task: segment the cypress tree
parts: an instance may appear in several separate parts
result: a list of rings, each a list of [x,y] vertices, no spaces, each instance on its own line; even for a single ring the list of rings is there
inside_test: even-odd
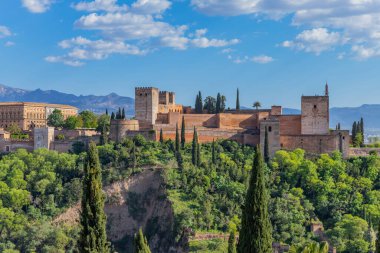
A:
[[[194,130],[192,144],[192,163],[193,165],[197,165],[198,158],[197,157],[198,152],[197,151],[197,138],[198,140],[196,128],[194,126]]]
[[[178,123],[176,124],[176,128],[175,143],[175,150],[178,152],[180,149],[180,139],[179,134]]]
[[[240,110],[240,104],[239,93],[239,89],[237,89],[236,105],[236,109],[237,111]]]
[[[195,113],[198,113],[199,111],[199,95],[197,94],[195,102]]]
[[[122,110],[121,119],[125,119],[126,117],[125,113],[125,109],[123,107]]]
[[[269,152],[269,144],[268,129],[266,125],[265,129],[265,133],[264,146],[264,159],[265,163],[268,163],[270,159]]]
[[[197,139],[197,144],[196,142],[197,150],[197,166],[199,167],[201,164],[201,151],[200,153],[201,146],[198,141],[198,137]]]
[[[185,127],[185,119],[183,115],[182,119],[181,132],[181,144],[182,150],[185,146],[186,139],[185,134],[186,134],[185,129],[186,125]]]
[[[131,162],[132,162],[133,169],[135,169],[137,165],[136,152],[136,146],[134,142],[133,143],[131,158]]]
[[[111,114],[111,120],[114,120],[115,118],[115,113],[113,111]]]
[[[146,237],[144,236],[141,228],[140,228],[137,234],[138,235],[135,235],[134,243],[135,249],[135,253],[151,253]]]
[[[183,168],[183,159],[182,155],[180,151],[177,151],[176,154],[176,158],[178,166],[178,167],[181,171]]]
[[[164,142],[163,135],[163,131],[161,127],[160,132],[159,140],[161,144]]]
[[[108,109],[106,109],[106,115],[108,115]]]
[[[231,231],[229,236],[228,243],[228,253],[236,253],[236,245],[235,232],[233,231]]]
[[[116,116],[116,119],[121,119],[122,118],[122,114],[121,109],[119,106],[118,112]]]
[[[215,166],[216,163],[216,159],[215,148],[215,142],[213,139],[212,146],[212,162]]]
[[[242,211],[242,223],[239,236],[238,249],[238,253],[272,253],[272,231],[268,213],[268,206],[269,196],[267,191],[266,182],[264,171],[263,159],[261,153],[260,148],[256,146],[256,150],[248,188],[246,196],[245,205]]]
[[[220,93],[217,94],[216,105],[216,113],[220,113],[221,111],[221,97]]]
[[[108,139],[106,126],[104,125],[101,131],[100,142],[101,145],[104,145],[108,143]]]
[[[356,120],[353,124],[352,129],[352,142],[354,146],[356,142],[356,137],[357,131]]]
[[[362,139],[364,143],[364,121],[362,117],[361,116],[360,124],[360,128],[362,136]]]
[[[87,157],[84,169],[83,186],[83,195],[81,204],[82,210],[80,216],[80,223],[81,227],[80,238],[78,244],[80,252],[89,253],[105,253],[109,252],[109,243],[107,242],[106,227],[106,216],[104,212],[104,203],[105,197],[102,191],[101,170],[98,154],[98,150],[95,143],[91,142],[87,153]]]
[[[200,91],[199,90],[198,99],[198,105],[199,109],[198,113],[202,114],[203,112],[203,101],[202,96]]]

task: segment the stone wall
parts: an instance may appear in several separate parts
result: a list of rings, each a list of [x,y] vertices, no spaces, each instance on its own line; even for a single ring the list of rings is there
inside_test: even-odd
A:
[[[278,117],[280,122],[280,134],[283,135],[300,135],[301,133],[301,115],[283,115]]]
[[[280,142],[280,122],[277,120],[265,120],[267,121],[262,121],[260,124],[260,147],[262,151],[263,155],[264,153],[265,141],[265,134],[266,128],[268,132],[269,156],[273,157],[275,153],[276,152],[281,149]]]
[[[109,138],[112,140],[116,142],[120,142],[126,136],[126,132],[129,131],[138,131],[139,129],[139,122],[136,120],[121,120],[117,119],[119,120],[111,120],[110,127],[110,133]]]
[[[302,96],[301,106],[302,114],[301,125],[302,123],[301,130],[302,134],[329,134],[329,96]]]
[[[149,87],[139,87],[135,88],[135,118],[140,122],[145,122],[149,124],[155,124],[157,117],[159,101],[159,92],[157,88]]]
[[[349,156],[352,157],[368,156],[373,152],[378,153],[376,154],[380,155],[380,148],[349,148]]]
[[[236,128],[251,129],[258,129],[258,115],[256,114],[240,114],[224,113],[220,113],[222,114],[218,114],[218,121],[219,119],[218,126],[219,128],[232,129]]]
[[[34,144],[33,140],[27,140],[23,141],[19,140],[13,140],[7,139],[9,140],[1,139],[0,140],[0,153],[4,152],[5,153],[16,151],[18,149],[25,149],[31,152],[32,150],[33,152]]]

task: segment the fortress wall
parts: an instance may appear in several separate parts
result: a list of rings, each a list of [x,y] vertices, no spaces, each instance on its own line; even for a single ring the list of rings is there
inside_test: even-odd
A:
[[[164,114],[160,113],[157,115],[156,124],[156,125],[159,124],[169,124],[169,116],[168,114]]]
[[[280,134],[283,135],[300,135],[301,133],[301,115],[281,115],[283,116],[279,116],[280,126]]]
[[[159,104],[158,107],[158,113],[162,113],[177,112],[181,112],[181,114],[183,110],[183,106],[181,105],[169,104],[163,105],[165,104]]]
[[[302,126],[301,130],[302,134],[329,134],[329,96],[302,96],[301,107],[302,120],[301,121]]]
[[[218,126],[217,114],[184,114],[186,128],[201,127],[217,128]],[[179,121],[183,120],[182,119],[182,115],[179,116]],[[181,125],[181,122],[179,122],[179,125]]]
[[[218,115],[219,121],[219,128],[231,129],[232,128],[254,129],[258,129],[257,114],[238,114],[226,113],[222,113]]]
[[[306,152],[314,154],[332,153],[334,151],[339,150],[339,135],[335,135],[331,134],[332,135],[296,135],[298,136],[292,135],[280,135],[280,141],[282,149],[289,150],[293,150],[299,148],[304,149]],[[349,156],[347,152],[343,152],[345,157]]]

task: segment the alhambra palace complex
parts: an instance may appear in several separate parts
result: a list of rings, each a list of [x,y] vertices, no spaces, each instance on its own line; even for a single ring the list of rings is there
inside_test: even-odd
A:
[[[290,150],[301,148],[310,154],[330,153],[338,149],[346,158],[351,154],[349,130],[329,130],[329,96],[328,85],[326,84],[324,95],[318,96],[301,96],[301,115],[283,115],[281,106],[273,106],[269,109],[251,110],[228,110],[222,113],[214,114],[196,114],[192,108],[176,104],[174,92],[159,91],[159,89],[151,87],[135,87],[135,119],[119,119],[111,120],[110,139],[119,143],[126,136],[130,137],[140,134],[151,140],[159,140],[161,129],[164,139],[175,139],[176,125],[180,128],[184,118],[186,130],[186,141],[192,141],[194,128],[197,129],[199,141],[204,143],[219,139],[230,139],[246,145],[264,145],[265,128],[268,132],[269,153],[272,157],[279,149]],[[86,143],[90,141],[99,142],[99,134],[90,129],[63,130],[47,127],[47,118],[54,108],[61,109],[65,117],[77,114],[77,108],[69,106],[18,102],[20,103],[0,103],[0,126],[5,128],[12,123],[16,123],[24,130],[29,130],[31,134],[30,140],[11,140],[4,130],[0,131],[0,152],[7,152],[22,148],[32,150],[42,147],[63,152],[69,151],[74,143],[80,141]],[[60,134],[66,136],[64,140],[56,138]]]
[[[267,110],[230,110],[223,113],[213,114],[197,114],[190,108],[175,103],[175,92],[160,91],[156,88],[150,87],[135,87],[135,120],[111,120],[111,139],[119,141],[126,136],[133,136],[137,134],[141,134],[150,139],[158,140],[160,131],[162,130],[164,139],[175,139],[176,125],[180,128],[184,118],[186,130],[186,141],[191,141],[193,137],[194,127],[197,129],[199,142],[209,142],[219,139],[230,139],[246,145],[264,145],[265,128],[268,128],[269,153],[273,156],[275,152],[281,149],[290,150],[301,148],[307,152],[313,154],[330,153],[338,149],[346,158],[349,154],[350,135],[348,130],[329,130],[329,96],[328,85],[326,84],[324,96],[301,96],[301,115],[283,115],[281,106],[273,106]]]

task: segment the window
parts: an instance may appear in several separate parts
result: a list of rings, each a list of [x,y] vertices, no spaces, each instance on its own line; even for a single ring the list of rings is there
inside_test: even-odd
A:
[[[317,105],[314,105],[314,109],[317,109]]]
[[[268,132],[271,132],[272,131],[272,127],[270,125],[268,128]]]

